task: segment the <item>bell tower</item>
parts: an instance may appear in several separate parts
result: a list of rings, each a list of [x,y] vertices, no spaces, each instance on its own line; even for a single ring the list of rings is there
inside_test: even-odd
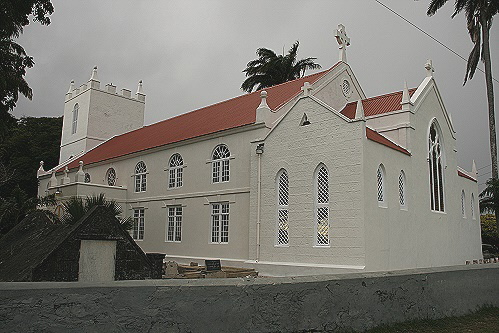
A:
[[[139,81],[137,91],[133,98],[130,89],[122,89],[120,95],[116,91],[116,87],[112,83],[106,85],[104,89],[101,89],[97,73],[97,67],[94,67],[90,80],[76,88],[73,80],[65,97],[64,112],[59,163],[80,155],[112,137],[143,127],[144,123],[145,96],[143,92],[142,81]]]

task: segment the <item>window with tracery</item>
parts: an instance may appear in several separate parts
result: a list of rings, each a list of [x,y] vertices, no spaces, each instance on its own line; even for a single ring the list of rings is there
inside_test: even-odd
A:
[[[431,205],[431,210],[444,212],[444,195],[443,162],[442,160],[443,156],[443,149],[440,137],[440,133],[436,122],[433,122],[430,127],[430,131],[428,141],[428,149],[429,153],[428,157],[429,167],[429,174]]]
[[[406,207],[406,184],[405,175],[404,171],[401,171],[399,175],[398,183],[399,197],[399,201],[401,209]]]
[[[471,197],[471,216],[473,220],[476,219],[475,212],[475,202],[474,195],[472,192]]]
[[[216,146],[213,152],[212,159],[212,183],[226,182],[230,181],[229,180],[229,164],[230,152],[227,146],[223,144]]]
[[[109,168],[106,173],[106,177],[107,183],[109,186],[114,186],[116,185],[116,181],[117,177],[116,176],[116,171],[113,169],[115,168]]]
[[[277,196],[277,245],[288,245],[289,243],[288,204],[289,206],[289,183],[287,171],[283,169],[278,173],[277,182],[278,195]]]
[[[377,170],[377,197],[378,205],[383,207],[386,206],[385,193],[385,188],[384,190],[385,184],[385,173],[384,168],[382,164],[380,164]]]
[[[465,208],[466,203],[465,196],[465,192],[466,191],[462,190],[461,197],[461,209],[462,217],[464,218],[466,217]]]
[[[322,246],[329,245],[329,194],[328,171],[324,165],[320,165],[317,170],[315,179],[316,181],[316,227],[315,227],[317,236],[316,239],[316,245]]]
[[[182,186],[183,184],[183,160],[180,154],[176,153],[171,156],[169,163],[169,178],[168,187],[171,188],[177,188]]]
[[[77,129],[78,115],[79,109],[79,105],[77,102],[74,106],[73,111],[72,125],[72,129],[71,133],[74,134],[76,133]]]
[[[146,181],[147,169],[145,164],[143,161],[139,161],[141,162],[138,162],[135,168],[135,172],[134,176],[135,180],[135,192],[145,192],[146,190]]]

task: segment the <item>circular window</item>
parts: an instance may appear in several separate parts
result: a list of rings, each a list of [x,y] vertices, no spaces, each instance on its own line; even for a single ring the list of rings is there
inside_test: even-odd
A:
[[[110,186],[115,186],[116,184],[116,173],[114,169],[113,168],[109,168],[107,172],[106,178],[107,180],[107,184]]]
[[[84,182],[86,183],[90,183],[91,180],[90,175],[89,173],[85,173],[85,175]]]
[[[346,80],[344,80],[342,84],[342,89],[344,96],[348,96],[350,93],[350,83]]]

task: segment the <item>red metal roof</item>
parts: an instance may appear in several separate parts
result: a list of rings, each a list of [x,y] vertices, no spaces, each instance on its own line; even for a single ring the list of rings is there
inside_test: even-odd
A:
[[[368,139],[376,142],[386,146],[393,149],[410,156],[410,152],[403,148],[403,147],[399,146],[384,136],[380,134],[372,129],[368,127],[366,127],[366,135]]]
[[[460,176],[466,178],[472,181],[477,182],[477,180],[466,174],[458,170],[457,172],[459,177]]]
[[[256,119],[256,110],[260,103],[260,90],[247,94],[190,112],[117,136],[110,139],[68,164],[69,169],[78,167],[78,162],[83,161],[85,165],[118,157],[188,139],[254,123]],[[276,110],[301,92],[301,88],[306,81],[312,84],[339,64],[338,62],[330,69],[268,88],[262,89],[268,91],[267,103],[271,109]]]
[[[394,111],[401,110],[402,91],[392,93],[378,96],[362,100],[362,105],[364,109],[365,118],[367,117],[390,112]],[[341,113],[350,119],[354,119],[356,111],[357,101],[346,104]],[[416,87],[408,90],[411,97],[416,90]]]

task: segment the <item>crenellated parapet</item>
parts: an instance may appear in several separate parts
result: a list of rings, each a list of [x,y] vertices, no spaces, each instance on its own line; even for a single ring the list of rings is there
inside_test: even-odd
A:
[[[101,83],[99,79],[98,80],[97,65],[93,69],[90,79],[85,83],[81,84],[78,88],[73,79],[70,83],[70,87],[65,96],[65,100],[66,102],[76,97],[90,89],[98,90],[101,91],[119,96],[139,101],[145,103],[145,95],[143,91],[143,84],[141,79],[138,83],[137,91],[132,97],[132,90],[125,88],[121,89],[120,93],[117,92],[117,87],[112,83],[106,84],[102,90],[101,87]]]

